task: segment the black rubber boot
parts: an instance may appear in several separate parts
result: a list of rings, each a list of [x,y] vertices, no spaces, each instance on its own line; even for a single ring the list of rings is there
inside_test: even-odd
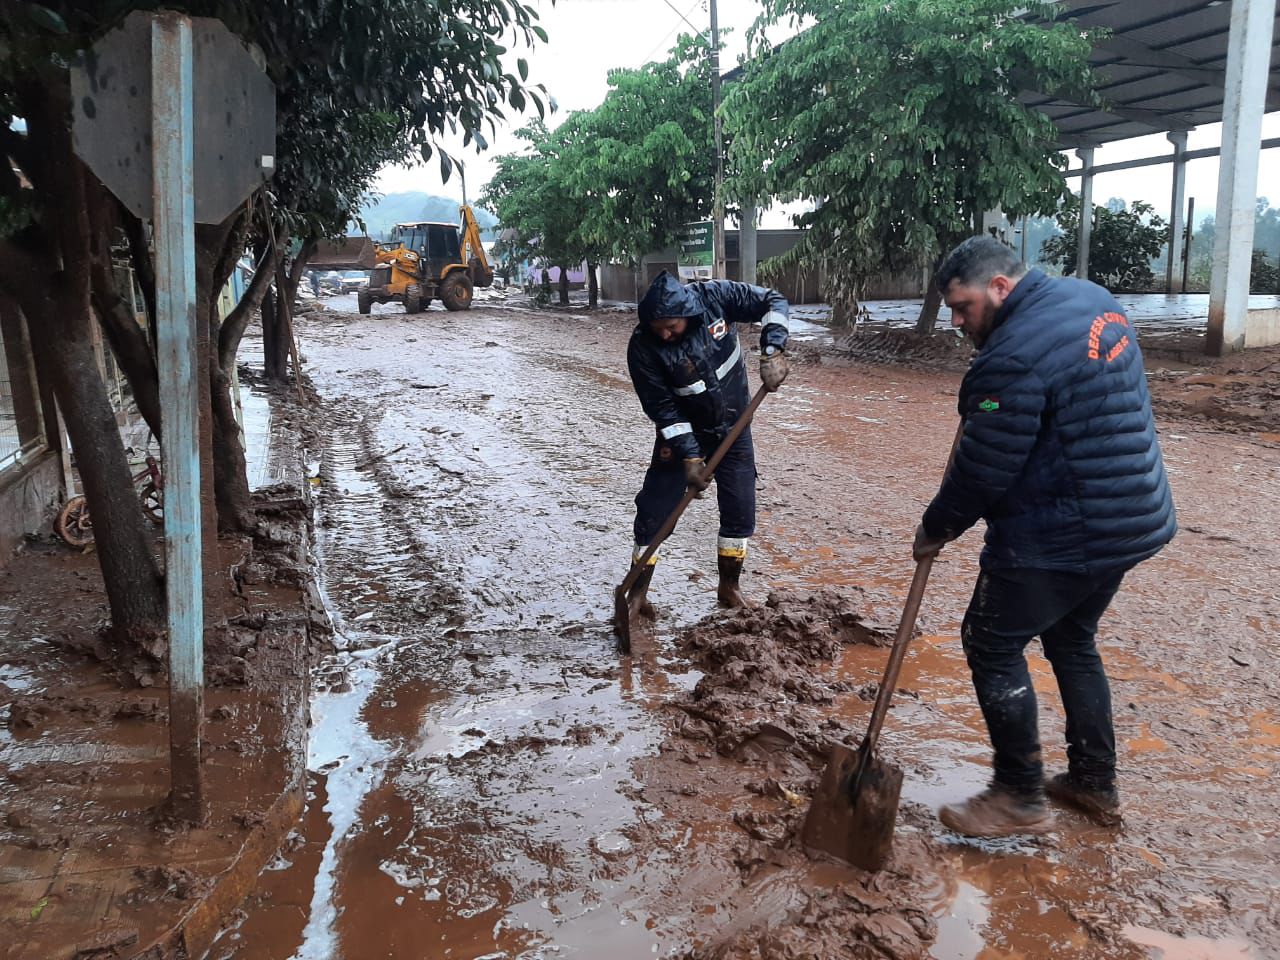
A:
[[[656,610],[646,596],[656,567],[656,563],[650,563],[641,571],[629,595],[628,607],[632,615],[651,620],[656,619]]]
[[[747,605],[744,598],[739,585],[744,563],[743,557],[719,555],[718,560],[719,581],[717,593],[718,601],[721,606],[728,608],[738,608]]]

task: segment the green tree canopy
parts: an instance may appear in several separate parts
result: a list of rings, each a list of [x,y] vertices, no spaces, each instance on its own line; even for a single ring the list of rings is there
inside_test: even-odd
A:
[[[709,215],[713,195],[714,155],[708,47],[703,39],[681,36],[665,61],[609,73],[609,91],[598,107],[569,114],[554,132],[536,124],[521,132],[526,145],[520,152],[499,158],[498,171],[486,190],[484,202],[493,208],[503,228],[514,230],[524,251],[554,263],[610,258],[631,261],[673,243],[685,225]]]
[[[1123,200],[1112,199],[1106,206],[1095,205],[1089,256],[1089,279],[1111,289],[1138,291],[1150,289],[1155,282],[1150,263],[1162,255],[1168,240],[1168,225],[1147,202],[1135,201],[1127,207]],[[1045,242],[1042,253],[1045,259],[1060,266],[1065,274],[1075,274],[1081,198],[1073,194],[1064,201],[1056,219],[1063,232]]]
[[[818,200],[817,208],[795,218],[807,230],[797,255],[824,264],[832,298],[849,305],[872,275],[928,264],[973,229],[982,212],[997,208],[1012,216],[1052,212],[1065,190],[1054,125],[1018,100],[1024,90],[1069,94],[1080,103],[1090,101],[1089,38],[1068,23],[1052,23],[1056,5],[1038,0],[771,0],[748,36],[754,46],[741,81],[728,87],[723,108],[735,175],[728,186],[735,199]],[[775,49],[766,42],[764,31],[781,23],[810,26]]]

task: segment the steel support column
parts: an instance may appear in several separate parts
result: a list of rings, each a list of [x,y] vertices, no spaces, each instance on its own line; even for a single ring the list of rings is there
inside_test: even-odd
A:
[[[1216,356],[1244,348],[1261,135],[1275,13],[1275,0],[1232,0],[1223,110],[1222,148],[1215,218],[1216,222],[1206,348],[1207,354]]]
[[[1076,267],[1075,275],[1080,278],[1088,279],[1089,256],[1093,215],[1093,202],[1092,198],[1094,146],[1077,148],[1076,153],[1082,165],[1080,200],[1080,212],[1078,228]]]
[[[1185,202],[1186,160],[1188,131],[1176,131],[1167,133],[1168,140],[1173,144],[1174,150],[1172,182],[1171,211],[1169,220],[1170,236],[1168,247],[1168,261],[1166,273],[1166,294],[1183,293],[1180,274],[1181,253],[1183,248],[1183,210]]]

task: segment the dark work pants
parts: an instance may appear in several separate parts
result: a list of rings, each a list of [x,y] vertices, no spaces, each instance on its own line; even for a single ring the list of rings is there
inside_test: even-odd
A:
[[[1042,789],[1043,777],[1036,697],[1024,654],[1027,644],[1038,635],[1058,683],[1066,717],[1068,767],[1075,780],[1099,790],[1112,787],[1115,779],[1115,742],[1109,684],[1094,641],[1098,623],[1120,586],[1124,572],[1101,577],[1041,570],[982,570],[962,626],[962,642],[994,751],[994,781],[1017,792],[1033,793]]]
[[[714,477],[720,517],[720,537],[743,538],[753,536],[755,528],[755,492],[756,470],[751,432],[749,425],[730,448],[716,470]],[[684,495],[686,486],[682,459],[665,440],[660,437],[656,441],[650,466],[645,475],[642,487],[635,499],[637,509],[634,525],[635,542],[639,545],[647,545]],[[704,457],[709,457],[718,443],[714,437],[699,438]]]

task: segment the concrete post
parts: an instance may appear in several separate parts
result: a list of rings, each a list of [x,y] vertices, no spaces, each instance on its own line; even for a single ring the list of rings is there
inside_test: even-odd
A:
[[[1275,5],[1273,0],[1233,0],[1231,11],[1223,111],[1222,147],[1216,209],[1216,224],[1205,352],[1213,356],[1244,348],[1258,171],[1263,113],[1270,59]]]
[[[1188,131],[1167,132],[1167,137],[1174,147],[1170,225],[1170,238],[1168,246],[1168,262],[1166,274],[1166,294],[1183,293],[1179,268],[1183,245],[1185,190],[1186,158]]]
[[[1079,222],[1076,267],[1075,276],[1084,279],[1088,279],[1089,258],[1093,212],[1092,189],[1093,185],[1093,167],[1094,147],[1079,147],[1076,152],[1082,166]]]
[[[207,378],[198,376],[193,171],[193,61],[191,20],[177,14],[159,14],[152,21],[152,143],[158,370],[164,430],[166,588],[169,632],[169,679],[171,759],[171,807],[176,816],[197,823],[205,818],[200,764],[203,691],[203,609],[198,384]]]
[[[742,205],[739,239],[740,278],[744,283],[757,284],[757,209],[754,203]]]

